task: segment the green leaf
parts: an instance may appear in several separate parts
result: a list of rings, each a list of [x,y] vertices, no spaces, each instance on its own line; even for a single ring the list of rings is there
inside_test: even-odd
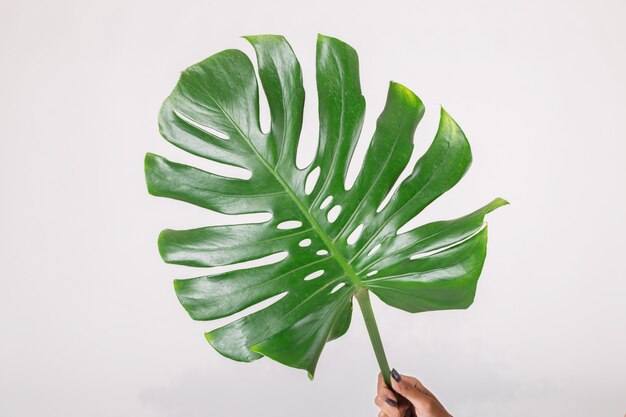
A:
[[[398,230],[461,179],[471,164],[471,151],[464,133],[443,108],[438,130],[432,144],[382,208],[383,203],[410,159],[413,148],[413,135],[425,111],[421,100],[407,88],[393,81],[362,167],[351,190],[344,189],[347,171],[361,131],[366,104],[360,88],[357,53],[348,45],[332,37],[317,37],[317,88],[319,104],[319,143],[313,163],[303,170],[296,167],[296,153],[303,119],[304,95],[300,65],[287,41],[282,36],[246,36],[256,51],[259,77],[269,104],[271,124],[268,134],[260,129],[257,75],[248,57],[239,50],[224,50],[185,70],[161,109],[158,122],[162,136],[176,146],[197,156],[249,170],[250,179],[230,178],[147,154],[144,166],[150,194],[176,199],[221,213],[230,214],[269,212],[272,220],[262,223],[204,227],[191,230],[164,230],[159,237],[159,249],[164,262],[199,267],[230,265],[283,253],[283,259],[270,264],[175,281],[176,295],[194,320],[211,320],[226,317],[276,296],[277,302],[206,334],[206,339],[219,353],[237,361],[253,361],[265,355],[283,364],[307,370],[312,377],[325,343],[343,335],[350,325],[353,296],[359,300],[381,368],[388,369],[367,293],[372,291],[385,303],[410,312],[466,308],[472,303],[486,253],[487,231],[483,216],[507,202],[499,198],[465,217],[431,223],[398,235]],[[307,177],[320,172],[311,192],[306,192]],[[286,222],[297,222],[295,228],[285,228]]]

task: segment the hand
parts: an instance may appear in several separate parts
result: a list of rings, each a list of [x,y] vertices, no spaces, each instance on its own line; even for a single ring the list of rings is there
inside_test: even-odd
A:
[[[375,401],[376,405],[380,408],[379,417],[452,417],[432,393],[416,378],[400,374],[394,369],[391,373],[391,380],[393,391],[388,388],[385,383],[381,373],[378,377],[378,384],[377,395]]]

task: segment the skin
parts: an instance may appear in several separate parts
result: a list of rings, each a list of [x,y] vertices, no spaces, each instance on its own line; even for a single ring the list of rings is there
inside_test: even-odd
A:
[[[380,409],[378,416],[383,417],[453,417],[445,409],[433,393],[426,388],[419,380],[413,377],[405,375],[400,375],[400,382],[391,377],[393,391],[388,388],[385,383],[381,373],[378,377],[377,395],[375,399],[375,403]]]

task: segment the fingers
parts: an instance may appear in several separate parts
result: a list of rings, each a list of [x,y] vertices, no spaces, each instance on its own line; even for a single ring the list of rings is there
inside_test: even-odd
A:
[[[399,413],[398,415],[401,417],[415,417],[415,415],[411,410],[411,412],[407,409],[410,408],[406,405],[402,406],[400,406]],[[378,414],[378,417],[391,417],[382,411],[381,410]]]
[[[391,381],[393,390],[406,399],[413,405],[418,416],[422,415],[435,416],[445,416],[450,417],[450,415],[432,393],[416,378],[400,374],[394,369],[391,374]]]
[[[375,403],[380,409],[382,414],[386,415],[386,417],[403,417],[400,412],[400,409],[397,401],[388,397],[384,397],[378,394],[375,399]]]
[[[394,369],[391,374],[391,381],[393,390],[407,399],[415,406],[424,405],[429,402],[430,398],[427,392],[421,389],[425,389],[421,382],[415,378],[405,375],[401,375]]]
[[[397,404],[398,400],[398,399],[395,394],[392,390],[388,388],[382,376],[383,375],[379,373],[377,388],[377,396],[379,396],[383,398],[383,399],[388,398],[396,402]]]
[[[377,385],[377,391],[379,392],[384,389],[391,391],[387,386],[381,373],[378,374]]]
[[[386,417],[403,417],[402,411],[398,403],[398,400],[395,394],[387,387],[381,374],[379,374],[377,388],[377,394],[375,398],[375,403],[380,409],[382,414]]]

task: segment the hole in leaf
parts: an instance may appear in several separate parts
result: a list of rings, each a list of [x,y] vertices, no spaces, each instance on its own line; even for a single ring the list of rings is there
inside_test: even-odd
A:
[[[192,168],[198,169],[209,173],[229,178],[235,178],[243,180],[249,180],[252,176],[252,171],[240,166],[218,161],[210,158],[213,156],[202,151],[202,147],[205,143],[203,139],[196,138],[185,144],[192,151],[184,152],[179,148],[174,149],[174,152],[177,152],[176,159],[170,159],[170,163],[176,163],[188,165]],[[194,154],[189,152],[197,152]]]
[[[264,86],[261,84],[258,89],[259,97],[259,126],[262,132],[266,134],[270,131],[271,127],[271,117],[268,100],[266,95]],[[251,59],[257,73],[257,79],[261,79],[258,75],[258,65],[256,59]]]
[[[320,209],[324,209],[332,202],[333,198],[333,196],[328,196],[322,203],[320,206]]]
[[[316,251],[317,256],[318,255],[323,256],[328,254],[328,251],[323,249]]]
[[[319,144],[319,121],[319,117],[308,117],[304,116],[302,122],[302,127],[301,131],[303,133],[298,141],[298,145],[296,162],[298,168],[302,169],[312,164],[316,157]],[[304,103],[303,115],[311,115],[318,114],[318,94],[307,94]],[[311,92],[316,91],[317,85],[315,76],[303,76],[304,92]],[[308,64],[306,64],[301,60],[303,67],[306,68]],[[315,134],[310,134],[307,132],[315,132]]]
[[[392,187],[381,203],[376,211],[378,213],[382,211],[387,205],[405,179],[411,175],[419,158],[426,152],[438,130],[440,118],[437,112],[429,112],[427,111],[420,123],[419,128],[416,132],[413,142],[415,145],[408,162]]]
[[[376,213],[380,213],[386,206],[389,202],[394,194],[395,194],[396,188],[400,187],[399,186],[398,184],[398,187],[392,188],[392,189],[381,203],[378,208],[377,207]]]
[[[264,89],[260,88],[259,91],[261,95],[259,99],[259,122],[261,130],[265,135],[270,131],[271,125],[271,120],[267,98],[265,96]]]
[[[344,188],[346,190],[351,190],[356,180],[363,169],[364,159],[373,137],[376,122],[374,118],[366,117],[363,126],[360,136],[351,158],[345,179]]]
[[[249,180],[252,176],[252,172],[247,169],[211,160],[206,159],[201,163],[208,168],[207,171],[221,176],[239,179],[244,180]]]
[[[278,302],[290,292],[285,291],[281,293],[266,299],[250,306],[238,312],[226,317],[221,318],[225,324],[229,322],[235,321],[269,307],[274,304]]]
[[[219,213],[215,213],[215,220],[212,225],[225,225],[223,226],[232,225],[237,225],[253,223],[265,223],[271,221],[272,217],[272,213],[262,212],[254,213],[232,215],[228,215]],[[196,226],[192,223],[190,223],[190,227]]]
[[[309,240],[308,238],[299,242],[299,246],[302,247],[306,247],[310,246],[312,242],[310,238]]]
[[[271,114],[269,108],[269,103],[265,91],[265,87],[260,82],[257,89],[259,95],[258,99],[259,105],[259,126],[262,132],[266,134],[271,130]],[[257,59],[256,54],[250,44],[246,43],[245,49],[251,52],[246,51],[246,55],[248,55],[250,62],[254,68],[257,80],[260,80],[258,59]]]
[[[226,272],[236,270],[246,269],[269,265],[283,261],[290,253],[286,251],[282,251],[263,257],[242,262],[213,267],[204,268],[202,271],[208,275],[212,275]]]
[[[284,221],[277,225],[277,228],[283,230],[287,230],[294,229],[298,228],[302,226],[302,222],[295,220],[291,220],[289,221]]]
[[[311,194],[319,178],[320,172],[321,171],[319,166],[315,168],[307,175],[307,177],[305,183],[305,192],[307,195]]]
[[[176,111],[175,112],[176,115],[187,123],[203,131],[220,139],[225,140],[230,140],[229,136],[225,133],[210,127],[202,124],[192,119],[186,115],[180,112]]]
[[[347,239],[347,244],[352,245],[358,240],[361,235],[364,226],[365,225],[361,224],[355,228],[353,232],[349,235]]]
[[[341,282],[343,283],[340,283],[333,288],[330,293],[332,294],[336,292],[340,289],[345,286],[345,283]]]
[[[377,245],[373,247],[367,255],[368,257],[372,255],[380,249],[381,245],[382,244],[377,244]]]
[[[378,273],[378,270],[374,270],[370,272],[365,276],[372,276]]]
[[[486,223],[484,223],[481,228],[470,235],[458,241],[452,243],[446,246],[434,249],[429,251],[417,253],[412,255],[409,259],[412,260],[428,257],[447,250],[459,245],[460,245],[476,236],[479,233],[486,227]]]
[[[252,172],[246,168],[211,159],[211,155],[208,155],[200,151],[198,155],[185,152],[178,148],[173,150],[176,154],[176,159],[169,162],[184,164],[194,168],[224,177],[245,180],[249,180],[252,176]],[[198,147],[198,143],[203,141],[200,139],[196,139],[195,143],[191,143],[189,146],[194,149]]]
[[[312,280],[319,277],[323,275],[325,271],[323,270],[318,270],[306,276],[304,279],[306,281]]]
[[[340,205],[335,205],[328,213],[327,218],[330,223],[333,223],[338,217],[341,212],[342,208]]]

